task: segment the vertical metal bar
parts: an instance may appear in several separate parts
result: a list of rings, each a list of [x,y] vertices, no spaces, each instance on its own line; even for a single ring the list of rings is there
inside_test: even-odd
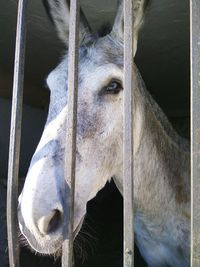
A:
[[[20,152],[21,126],[22,118],[23,89],[24,71],[25,44],[26,28],[26,24],[25,20],[26,14],[27,0],[19,0],[18,7],[17,30],[16,37],[15,59],[13,89],[12,106],[10,136],[9,155],[8,172],[7,195],[7,225],[8,239],[9,257],[10,267],[19,267],[19,256],[18,233],[17,207],[18,187],[19,158]]]
[[[66,175],[65,179],[68,185],[72,184],[70,190],[70,196],[65,196],[70,200],[69,207],[69,214],[67,214],[68,219],[65,218],[65,224],[63,236],[64,236],[63,248],[62,263],[62,267],[72,267],[73,263],[73,231],[74,209],[74,202],[75,182],[76,148],[76,135],[77,113],[78,84],[78,53],[79,39],[78,41],[79,33],[79,21],[80,7],[79,0],[74,0],[70,2],[70,21],[69,44],[69,55],[68,82],[68,104],[67,127],[67,134],[66,143],[67,151],[66,149],[65,167],[65,171]]]
[[[134,60],[133,62],[134,54],[133,48],[134,44],[133,6],[133,0],[124,0],[124,83],[125,87],[124,94],[124,105],[123,114],[124,118],[123,151],[123,183],[124,211],[124,267],[134,267],[134,217],[133,196],[134,192],[133,181],[134,170],[133,153],[133,113],[134,95],[133,72]]]
[[[191,36],[190,40],[191,44],[191,216],[191,267],[200,267],[200,0],[191,0],[190,3],[191,7],[190,12],[191,32]]]

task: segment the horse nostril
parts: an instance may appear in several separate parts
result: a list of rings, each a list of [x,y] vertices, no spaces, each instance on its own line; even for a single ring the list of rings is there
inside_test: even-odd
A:
[[[59,227],[62,221],[62,215],[60,211],[59,210],[55,210],[54,212],[54,216],[51,219],[48,226],[48,233],[56,231]]]
[[[58,210],[56,209],[51,212],[51,213],[46,216],[41,217],[38,221],[38,228],[41,234],[46,235],[55,232],[60,226],[62,222],[62,213]]]

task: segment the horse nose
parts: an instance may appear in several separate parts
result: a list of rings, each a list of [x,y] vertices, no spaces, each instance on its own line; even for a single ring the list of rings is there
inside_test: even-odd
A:
[[[61,228],[63,219],[63,212],[57,209],[54,209],[48,214],[39,218],[38,223],[37,221],[38,226],[37,224],[39,230],[42,235],[52,234],[57,231],[57,230]]]

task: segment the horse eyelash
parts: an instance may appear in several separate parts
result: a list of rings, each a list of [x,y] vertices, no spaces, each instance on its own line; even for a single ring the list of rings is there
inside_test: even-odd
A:
[[[98,93],[99,96],[108,95],[109,93],[110,92],[106,91],[106,88],[111,84],[109,83],[116,82],[119,84],[120,84],[122,91],[123,89],[123,85],[121,80],[117,78],[113,78],[105,85],[107,86],[103,86]]]

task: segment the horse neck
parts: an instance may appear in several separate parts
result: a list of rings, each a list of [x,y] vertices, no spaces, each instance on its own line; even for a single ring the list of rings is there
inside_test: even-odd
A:
[[[156,103],[148,93],[138,71],[136,69],[136,74],[137,82],[135,91],[134,128],[134,200],[136,212],[148,214],[151,216],[159,216],[169,210],[176,214],[178,209],[181,212],[189,214],[190,189],[189,178],[189,148],[186,142],[176,134],[166,117]],[[118,179],[116,178],[118,185],[122,187],[122,177]]]

